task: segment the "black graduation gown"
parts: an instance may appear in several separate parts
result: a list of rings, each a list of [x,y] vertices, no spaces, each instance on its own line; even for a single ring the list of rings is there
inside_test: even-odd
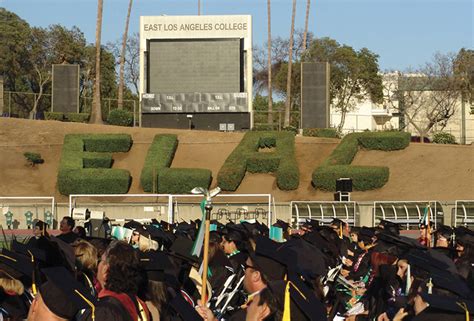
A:
[[[432,321],[436,320],[443,321],[463,321],[467,320],[465,314],[455,314],[447,313],[444,311],[440,310],[430,307],[427,308],[417,315],[413,316],[411,319],[407,319],[407,321]]]
[[[20,321],[26,319],[28,314],[29,307],[24,300],[23,296],[13,295],[9,295],[1,291],[0,297],[0,313],[4,318],[9,317],[12,321],[16,321],[16,320]]]
[[[231,261],[227,257],[222,251],[216,251],[214,257],[210,260],[209,264],[209,268],[211,272],[211,276],[209,278],[214,294],[219,294],[222,290],[226,280],[233,273],[228,269],[233,267]]]
[[[70,244],[77,240],[79,237],[78,235],[72,232],[68,232],[70,233],[61,234],[56,237],[69,244]]]
[[[239,253],[232,255],[228,257],[231,263],[235,273],[237,273],[242,269],[242,265],[244,265],[248,257],[248,255],[247,254],[243,252],[239,252]]]

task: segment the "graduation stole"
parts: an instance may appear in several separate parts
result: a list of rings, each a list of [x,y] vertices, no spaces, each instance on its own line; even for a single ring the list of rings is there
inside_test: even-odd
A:
[[[283,321],[291,321],[291,310],[290,305],[291,307],[290,292],[290,286],[291,286],[307,301],[306,297],[301,291],[293,282],[289,281],[288,280],[285,289],[284,304],[284,308],[282,320]]]

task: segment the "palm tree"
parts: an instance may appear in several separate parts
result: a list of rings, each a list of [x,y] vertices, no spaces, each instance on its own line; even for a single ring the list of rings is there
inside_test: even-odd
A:
[[[293,41],[294,27],[296,11],[296,0],[293,0],[292,17],[290,35],[289,51],[288,60],[287,84],[287,91],[285,109],[284,123],[284,127],[290,127],[290,118],[291,96],[291,90],[292,68],[292,61]]]
[[[124,69],[126,50],[127,39],[129,24],[130,17],[133,0],[130,0],[129,3],[127,15],[126,20],[125,29],[123,37],[122,49],[120,59],[119,85],[118,90],[118,109],[122,109],[123,107],[123,98],[124,76]]]
[[[100,64],[101,42],[101,34],[102,20],[103,4],[103,0],[98,0],[98,7],[96,27],[96,56],[95,67],[96,71],[95,78],[93,99],[92,106],[90,122],[97,124],[102,124],[101,100],[100,89]]]
[[[268,123],[273,126],[273,113],[272,90],[272,58],[271,51],[272,47],[271,36],[271,0],[267,0],[267,4],[268,26],[268,40],[267,44],[268,48]]]
[[[306,12],[305,21],[305,26],[303,38],[303,47],[302,49],[303,53],[306,49],[307,43],[308,22],[309,20],[310,4],[311,0],[307,0]]]

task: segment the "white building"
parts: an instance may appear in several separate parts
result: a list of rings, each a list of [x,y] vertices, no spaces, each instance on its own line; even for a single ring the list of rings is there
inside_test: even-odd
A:
[[[399,115],[398,106],[398,101],[394,93],[398,89],[399,77],[398,73],[383,74],[384,102],[379,104],[373,102],[369,99],[363,101],[357,102],[354,109],[347,113],[343,128],[343,133],[358,132],[369,130],[371,131],[397,129],[400,127],[400,123],[404,119]],[[462,103],[460,96],[455,105],[454,112],[444,129],[439,125],[435,125],[427,135],[431,138],[433,134],[440,131],[451,133],[456,139],[458,143],[465,141],[466,144],[471,144],[474,140],[474,114],[471,114],[472,106],[467,102]],[[331,127],[337,127],[341,119],[341,114],[334,109],[331,104],[331,117],[330,121]],[[414,137],[419,135],[413,125],[405,118],[406,130],[411,132]],[[414,122],[423,125],[427,120],[422,115],[418,115]]]

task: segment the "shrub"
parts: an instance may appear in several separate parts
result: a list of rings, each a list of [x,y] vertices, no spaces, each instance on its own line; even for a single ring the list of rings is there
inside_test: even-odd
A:
[[[131,182],[130,174],[127,170],[119,169],[109,169],[83,168],[85,169],[71,170],[60,170],[58,177],[58,188],[61,193],[65,195],[76,194],[123,194],[127,193]]]
[[[109,169],[113,161],[111,154],[102,152],[125,152],[129,150],[132,143],[130,135],[122,134],[70,134],[65,136],[59,169],[57,185],[60,193],[65,195],[74,194],[96,194],[101,193],[118,194],[127,193],[130,186],[131,179],[130,174],[127,170],[117,169]]]
[[[303,129],[303,136],[317,137],[334,138],[339,138],[338,134],[337,129],[333,128],[305,128],[307,129]]]
[[[298,128],[293,126],[290,126],[282,128],[283,131],[288,131],[293,133],[296,134],[298,133]]]
[[[41,155],[38,153],[29,152],[25,152],[24,155],[24,156],[28,162],[31,166],[35,166],[36,164],[40,164],[44,163],[44,159],[42,159]]]
[[[315,188],[331,191],[336,190],[336,179],[343,177],[350,177],[353,181],[353,188],[356,190],[367,190],[379,188],[385,185],[389,177],[389,169],[386,167],[362,166],[350,166],[357,152],[360,145],[368,149],[373,149],[389,151],[406,148],[410,141],[410,134],[401,132],[366,132],[364,133],[354,133],[346,135],[337,147],[323,163],[323,164],[313,171],[312,179],[312,183]]]
[[[129,127],[133,125],[133,113],[123,109],[115,109],[110,112],[108,116],[107,121],[110,125],[125,126]]]
[[[336,187],[336,180],[342,177],[350,177],[353,181],[353,189],[362,191],[380,188],[384,186],[388,180],[389,176],[389,169],[386,167],[358,166],[335,165],[333,166],[322,166],[317,168],[313,173],[312,182],[314,187],[324,190],[331,191],[335,191]]]
[[[433,135],[433,143],[440,144],[456,144],[456,140],[454,136],[450,133],[444,132],[438,132]]]
[[[271,131],[275,130],[278,126],[277,125],[267,124],[256,124],[258,125],[253,125],[255,126],[251,129],[254,131]]]
[[[177,136],[173,134],[163,134],[161,135],[156,135],[148,151],[143,168],[142,169],[140,180],[142,188],[146,192],[157,192],[153,190],[154,184],[153,182],[154,178],[157,187],[158,174],[162,169],[170,166],[172,162],[178,143]]]
[[[93,135],[83,136],[84,151],[104,152],[128,152],[132,144],[131,136],[127,134],[97,134]]]
[[[275,172],[277,177],[277,184],[280,189],[287,190],[296,189],[299,184],[299,172],[294,153],[294,134],[289,132],[248,132],[244,137],[240,143],[228,157],[218,173],[218,184],[223,190],[230,191],[235,191],[239,186],[247,171],[255,173],[262,173]],[[259,148],[269,148],[274,147],[274,151],[267,153],[258,153]]]
[[[211,171],[207,169],[185,168],[164,168],[160,170],[158,178],[158,192],[161,193],[182,194],[184,193],[188,194],[195,187],[201,187],[208,188],[211,183],[212,177]]]
[[[52,120],[63,121],[64,119],[64,113],[60,112],[44,112],[45,119],[48,120]]]
[[[89,121],[90,115],[91,114],[85,113],[66,113],[65,116],[67,121],[73,122],[86,123]]]
[[[404,149],[409,145],[410,141],[411,134],[406,132],[371,132],[369,133],[365,133],[359,134],[358,138],[359,144],[363,147],[367,149],[374,150],[382,150],[387,151]]]

